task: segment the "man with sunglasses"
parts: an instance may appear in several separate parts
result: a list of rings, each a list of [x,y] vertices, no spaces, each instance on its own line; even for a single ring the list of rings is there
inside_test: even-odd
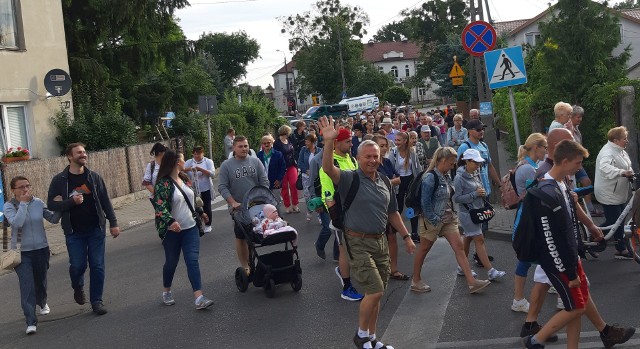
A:
[[[478,150],[485,161],[479,170],[483,187],[485,188],[487,198],[491,193],[491,180],[499,186],[500,186],[500,178],[496,170],[491,161],[490,153],[487,144],[483,141],[485,125],[478,119],[472,119],[467,122],[468,136],[468,140],[461,144],[458,149],[458,160],[463,153],[468,149],[474,149]],[[484,267],[474,252],[474,261],[478,267]],[[488,223],[483,223],[482,227],[483,235],[488,229]],[[493,262],[493,257],[489,255],[489,260]]]

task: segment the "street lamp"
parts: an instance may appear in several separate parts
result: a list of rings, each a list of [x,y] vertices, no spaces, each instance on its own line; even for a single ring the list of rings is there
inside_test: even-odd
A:
[[[288,72],[286,56],[285,52],[280,50],[279,48],[275,51],[283,53],[284,61],[285,73],[286,93],[287,117],[289,114],[290,116],[290,108],[289,104],[290,92],[289,85]]]

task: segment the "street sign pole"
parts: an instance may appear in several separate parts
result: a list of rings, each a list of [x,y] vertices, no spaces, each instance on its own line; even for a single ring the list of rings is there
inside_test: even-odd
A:
[[[517,147],[520,147],[521,143],[520,135],[519,131],[519,127],[516,113],[514,96],[513,94],[512,87],[509,87],[509,96],[512,115],[514,128],[515,135],[516,139]]]

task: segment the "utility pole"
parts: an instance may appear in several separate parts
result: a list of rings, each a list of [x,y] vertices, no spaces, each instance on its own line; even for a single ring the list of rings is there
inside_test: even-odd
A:
[[[496,133],[494,116],[492,112],[488,115],[479,114],[481,121],[487,126],[485,130],[483,140],[488,146],[493,165],[500,177],[500,163],[497,145],[497,137]],[[476,80],[479,103],[488,102],[492,102],[492,93],[487,80],[484,57],[472,57],[472,59]],[[470,18],[472,22],[478,20],[485,21],[483,6],[483,0],[469,0],[470,4]],[[499,198],[499,191],[496,185],[492,187],[491,202],[497,202]],[[487,8],[487,18],[486,22],[491,23],[492,21],[489,12],[488,2],[485,0],[485,4]]]
[[[285,101],[287,108],[287,116],[291,115],[290,114],[291,108],[289,104],[290,92],[289,84],[288,71],[286,56],[286,54],[282,51],[278,49],[277,51],[283,53],[284,59],[285,76],[286,90],[286,99],[285,97],[286,103]]]

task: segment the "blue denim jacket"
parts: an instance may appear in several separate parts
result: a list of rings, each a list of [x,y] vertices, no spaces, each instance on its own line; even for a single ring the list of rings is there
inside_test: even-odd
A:
[[[435,184],[435,180],[433,174],[429,173],[425,173],[421,186],[422,190],[421,196],[423,216],[433,225],[437,225],[439,223],[447,205],[448,200],[450,200],[450,195],[449,191],[451,186],[451,181],[449,175],[443,176],[437,169],[433,169],[438,176],[438,189],[437,187],[434,193],[433,189]]]

